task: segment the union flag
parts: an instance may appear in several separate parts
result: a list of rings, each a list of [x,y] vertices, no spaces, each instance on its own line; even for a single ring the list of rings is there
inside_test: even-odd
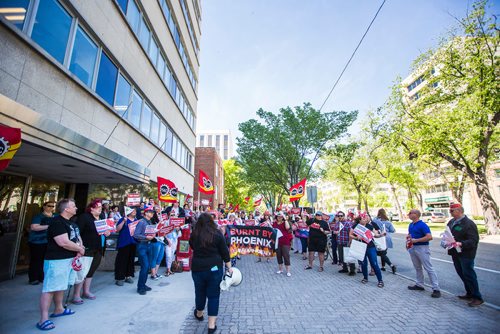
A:
[[[298,200],[302,197],[303,197],[305,193],[306,183],[306,178],[304,178],[298,183],[294,185],[289,189],[290,193],[290,202],[293,202]]]
[[[235,212],[239,211],[239,204],[237,204],[234,208],[233,212]]]
[[[1,171],[7,168],[10,162],[21,145],[21,128],[14,128],[4,125],[0,125],[0,171]]]
[[[176,203],[177,201],[178,190],[174,183],[171,181],[167,179],[160,177],[157,178],[158,196],[159,200],[165,202],[172,203]]]
[[[255,201],[253,205],[255,207],[260,206],[260,205],[262,201],[262,196],[261,198]]]
[[[206,194],[214,194],[215,192],[214,186],[206,173],[200,169],[199,172],[199,181],[198,183],[199,187],[199,191]]]
[[[249,204],[248,203],[250,199],[250,197],[248,196],[244,198],[245,204]]]

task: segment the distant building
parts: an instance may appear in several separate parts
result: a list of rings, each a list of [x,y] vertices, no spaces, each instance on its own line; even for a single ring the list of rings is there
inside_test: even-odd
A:
[[[205,131],[198,131],[196,141],[197,147],[212,147],[216,149],[222,159],[225,160],[231,159],[234,155],[233,148],[233,141],[231,133],[229,130],[209,130]]]
[[[215,148],[207,147],[195,147],[195,167],[194,196],[194,201],[205,207],[209,204],[211,208],[216,208],[218,204],[224,204],[224,175],[223,162]],[[198,181],[199,171],[201,168],[209,177],[213,184],[215,191],[215,193],[211,195],[199,193]],[[198,199],[198,193],[200,196]]]

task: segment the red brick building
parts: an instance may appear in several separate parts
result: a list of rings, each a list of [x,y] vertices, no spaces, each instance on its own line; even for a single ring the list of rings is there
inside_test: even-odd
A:
[[[209,177],[213,184],[215,189],[215,193],[211,195],[200,193],[201,201],[205,200],[212,201],[210,205],[213,208],[217,208],[218,203],[224,203],[224,173],[222,160],[215,148],[207,147],[195,147],[195,164],[194,171],[195,175],[194,186],[194,201],[199,201],[198,194],[199,169],[203,170]]]

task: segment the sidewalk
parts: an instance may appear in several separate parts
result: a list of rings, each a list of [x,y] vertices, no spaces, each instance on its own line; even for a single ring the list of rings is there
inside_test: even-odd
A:
[[[488,243],[500,245],[500,235],[480,235],[480,243]],[[442,231],[435,231],[431,230],[431,235],[432,233],[433,238],[437,238],[439,239],[441,238],[440,234],[444,231],[444,227]],[[396,228],[396,233],[407,234],[408,234],[408,229],[406,228]]]
[[[154,289],[143,296],[136,293],[136,283],[119,287],[114,284],[114,276],[112,272],[98,271],[95,275],[92,284],[92,290],[97,296],[97,300],[87,300],[81,305],[68,305],[77,314],[53,319],[56,328],[47,332],[56,334],[121,333],[179,333],[185,315],[190,313],[194,304],[194,290],[190,272],[179,273],[153,281],[148,279],[147,284]],[[39,302],[42,285],[33,286],[27,285],[27,275],[21,275],[12,280],[0,283],[0,333],[4,334],[13,333],[43,333],[34,326],[39,319]],[[139,274],[136,270],[136,279]]]

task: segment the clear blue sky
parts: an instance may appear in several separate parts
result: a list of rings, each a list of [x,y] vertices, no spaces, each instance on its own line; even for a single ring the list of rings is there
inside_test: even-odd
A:
[[[276,113],[280,107],[300,105],[304,102],[311,102],[314,108],[320,107],[382,1],[369,0],[202,0],[202,26],[197,130],[220,129],[231,129],[234,138],[240,135],[237,129],[239,123],[256,117],[255,112],[260,108]],[[464,17],[470,1],[458,0],[388,0],[385,4],[339,84],[322,111],[326,112],[334,110],[359,110],[362,118],[367,111],[383,104],[390,92],[390,87],[397,76],[407,77],[413,61],[420,53],[437,44],[439,37],[445,34],[456,23],[452,16]],[[490,12],[499,13],[499,1],[490,1]]]

